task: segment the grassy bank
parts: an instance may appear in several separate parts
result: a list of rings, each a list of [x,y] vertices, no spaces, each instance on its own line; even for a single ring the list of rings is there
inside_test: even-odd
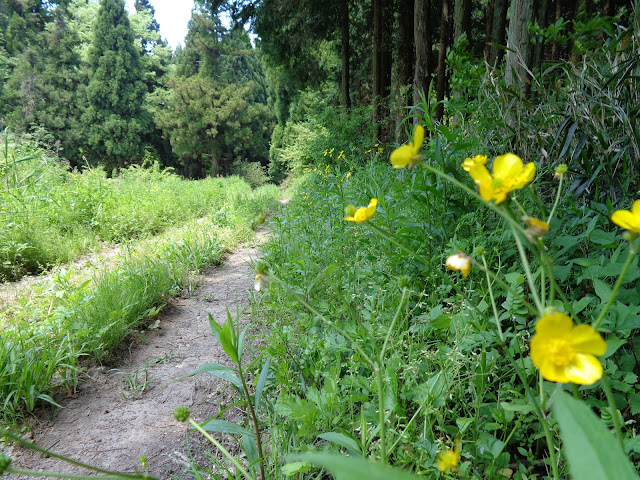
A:
[[[132,168],[117,179],[107,179],[101,171],[68,176],[65,183],[48,188],[43,176],[32,187],[48,190],[52,198],[61,199],[55,205],[67,205],[61,210],[67,214],[78,197],[56,190],[60,185],[78,191],[89,185],[99,185],[100,207],[67,229],[53,217],[27,217],[19,228],[38,230],[30,247],[21,251],[26,255],[46,250],[37,250],[34,245],[54,244],[65,237],[76,247],[61,251],[63,255],[75,255],[83,249],[73,249],[80,245],[87,246],[91,242],[71,238],[80,229],[94,240],[99,231],[108,240],[128,240],[118,256],[107,266],[87,270],[78,265],[59,270],[49,279],[36,282],[16,301],[4,306],[0,319],[0,394],[4,422],[11,422],[43,401],[53,403],[52,393],[62,388],[73,390],[76,384],[80,358],[100,360],[110,355],[126,335],[155,316],[170,297],[190,286],[192,275],[221,259],[227,250],[251,237],[255,226],[263,221],[267,212],[275,207],[281,191],[273,185],[252,189],[240,178],[210,179],[197,182],[187,182],[165,172]],[[27,265],[19,263],[25,256],[15,259],[5,271],[23,272]],[[46,203],[36,194],[28,204],[31,209],[44,208]],[[46,264],[42,257],[36,257],[39,268]],[[41,231],[36,227],[47,224],[49,230]],[[54,262],[61,262],[65,257],[58,255]]]

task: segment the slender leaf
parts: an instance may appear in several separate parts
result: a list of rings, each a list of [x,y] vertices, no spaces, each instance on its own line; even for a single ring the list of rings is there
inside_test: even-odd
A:
[[[323,468],[330,472],[339,480],[424,480],[425,477],[414,475],[402,470],[378,463],[374,463],[370,461],[360,458],[342,456],[323,453],[310,452],[298,455],[293,455],[286,458],[291,462],[303,462],[310,463]]]
[[[202,428],[207,431],[219,433],[237,434],[242,435],[247,435],[252,436],[253,434],[251,431],[241,426],[234,423],[223,420],[212,419],[205,422],[201,424]]]
[[[255,393],[255,408],[257,411],[260,405],[265,384],[268,377],[270,367],[271,357],[267,355],[267,358],[264,364],[259,377],[258,380]]]
[[[347,436],[341,433],[337,432],[329,432],[318,435],[319,439],[320,438],[345,448],[351,452],[356,453],[362,457],[362,452],[360,447],[354,439]]]

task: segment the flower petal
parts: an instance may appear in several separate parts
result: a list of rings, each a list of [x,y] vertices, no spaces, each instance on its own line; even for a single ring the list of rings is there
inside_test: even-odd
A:
[[[413,147],[413,152],[416,153],[418,152],[424,140],[424,128],[422,125],[418,124],[415,129],[414,132],[412,145]]]
[[[532,181],[535,175],[536,168],[534,164],[531,162],[525,165],[523,170],[515,182],[512,188],[515,189],[520,189],[522,188]]]
[[[545,359],[541,366],[535,365],[539,367],[540,372],[544,379],[552,382],[567,383],[569,379],[566,373],[567,367],[563,366],[558,366],[548,359]]]
[[[573,320],[568,316],[561,313],[556,313],[543,316],[538,321],[536,325],[536,336],[551,337],[566,337],[570,336],[573,328]]]
[[[468,172],[478,187],[479,193],[483,200],[488,201],[492,200],[494,197],[494,192],[492,186],[492,176],[484,165],[475,162],[469,169]]]
[[[631,210],[631,211],[635,216],[640,217],[640,200],[636,200],[633,204]]]
[[[631,211],[625,210],[615,210],[611,216],[611,221],[617,225],[634,233],[640,234],[640,215],[635,215]],[[635,208],[635,201],[633,208]]]
[[[506,180],[510,183],[523,174],[523,163],[519,156],[512,153],[508,153],[495,158],[493,165],[493,177]]]
[[[575,327],[571,333],[571,344],[573,345],[577,352],[584,354],[589,354],[598,356],[603,355],[606,351],[607,346],[605,341],[597,331],[593,329],[590,325],[583,324]]]
[[[588,385],[592,384],[602,377],[603,371],[602,365],[598,359],[592,355],[584,354],[577,354],[573,363],[565,368],[567,378],[570,382],[578,384]]]
[[[402,168],[409,164],[412,160],[413,152],[411,146],[405,144],[399,147],[392,152],[390,156],[390,160],[394,168]]]

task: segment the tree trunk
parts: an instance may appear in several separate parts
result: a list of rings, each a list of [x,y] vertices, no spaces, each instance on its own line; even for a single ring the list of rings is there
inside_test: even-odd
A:
[[[343,106],[347,112],[351,109],[350,88],[350,49],[349,26],[349,0],[341,0],[341,36],[342,58],[342,83],[341,81],[342,99]]]
[[[485,19],[485,33],[484,56],[485,62],[488,62],[491,47],[490,47],[493,24],[494,11],[495,5],[495,0],[488,0],[488,1]]]
[[[494,6],[491,35],[490,36],[490,43],[497,45],[505,45],[506,34],[507,0],[495,0]],[[495,67],[501,62],[504,55],[504,50],[494,46],[490,48],[487,62],[491,67]]]
[[[429,20],[430,6],[430,0],[415,0],[414,7],[414,39],[416,55],[414,74],[414,104],[417,105],[421,100],[421,92],[429,103],[428,90],[432,76],[432,34]],[[429,110],[429,105],[426,105],[427,111]]]
[[[446,76],[446,55],[449,44],[450,30],[450,21],[449,17],[450,13],[450,0],[442,0],[442,12],[441,21],[440,42],[438,60],[437,102],[439,102],[436,107],[436,121],[442,121],[444,113],[444,105],[441,103],[444,99],[447,92],[448,82]]]
[[[471,32],[471,10],[472,4],[471,0],[455,0],[454,9],[454,34],[453,38],[455,43],[465,32],[470,46],[472,41]]]
[[[533,0],[512,0],[511,3],[509,28],[507,45],[509,49],[507,55],[505,77],[505,85],[510,86],[519,85],[524,86],[528,75],[527,70],[530,66],[530,38],[527,24],[531,21],[533,13]]]
[[[397,56],[397,70],[398,82],[400,86],[411,86],[413,77],[414,54],[414,0],[399,0],[398,7],[399,24]]]
[[[549,4],[549,0],[541,0],[539,7],[536,8],[536,13],[535,17],[537,22],[540,27],[544,29],[549,25],[548,18]],[[542,39],[538,39],[538,40],[534,47],[534,52],[532,66],[532,71],[536,72],[535,71],[541,67],[544,49],[544,42]]]

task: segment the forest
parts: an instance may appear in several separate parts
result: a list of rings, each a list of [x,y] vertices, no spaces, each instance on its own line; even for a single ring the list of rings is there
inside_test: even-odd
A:
[[[27,444],[18,434],[29,430],[29,418],[45,405],[55,406],[81,382],[82,372],[91,364],[112,362],[120,344],[150,324],[173,297],[195,291],[195,276],[249,238],[268,217],[269,238],[251,267],[256,280],[246,312],[228,304],[226,318],[210,318],[212,340],[224,350],[226,363],[203,363],[192,375],[206,374],[227,382],[236,399],[204,422],[181,404],[174,414],[204,446],[180,478],[211,479],[554,479],[637,479],[640,471],[640,293],[638,255],[640,241],[640,3],[623,0],[196,0],[184,44],[173,51],[162,37],[151,0],[135,0],[135,11],[128,11],[123,0],[0,0],[0,280],[5,286],[31,275],[53,273],[53,279],[33,294],[0,304],[0,445]],[[97,272],[76,273],[65,266],[91,252],[118,245],[127,247],[116,264]],[[133,472],[94,470],[113,478],[169,478],[144,458]],[[0,450],[0,473],[21,473]]]

